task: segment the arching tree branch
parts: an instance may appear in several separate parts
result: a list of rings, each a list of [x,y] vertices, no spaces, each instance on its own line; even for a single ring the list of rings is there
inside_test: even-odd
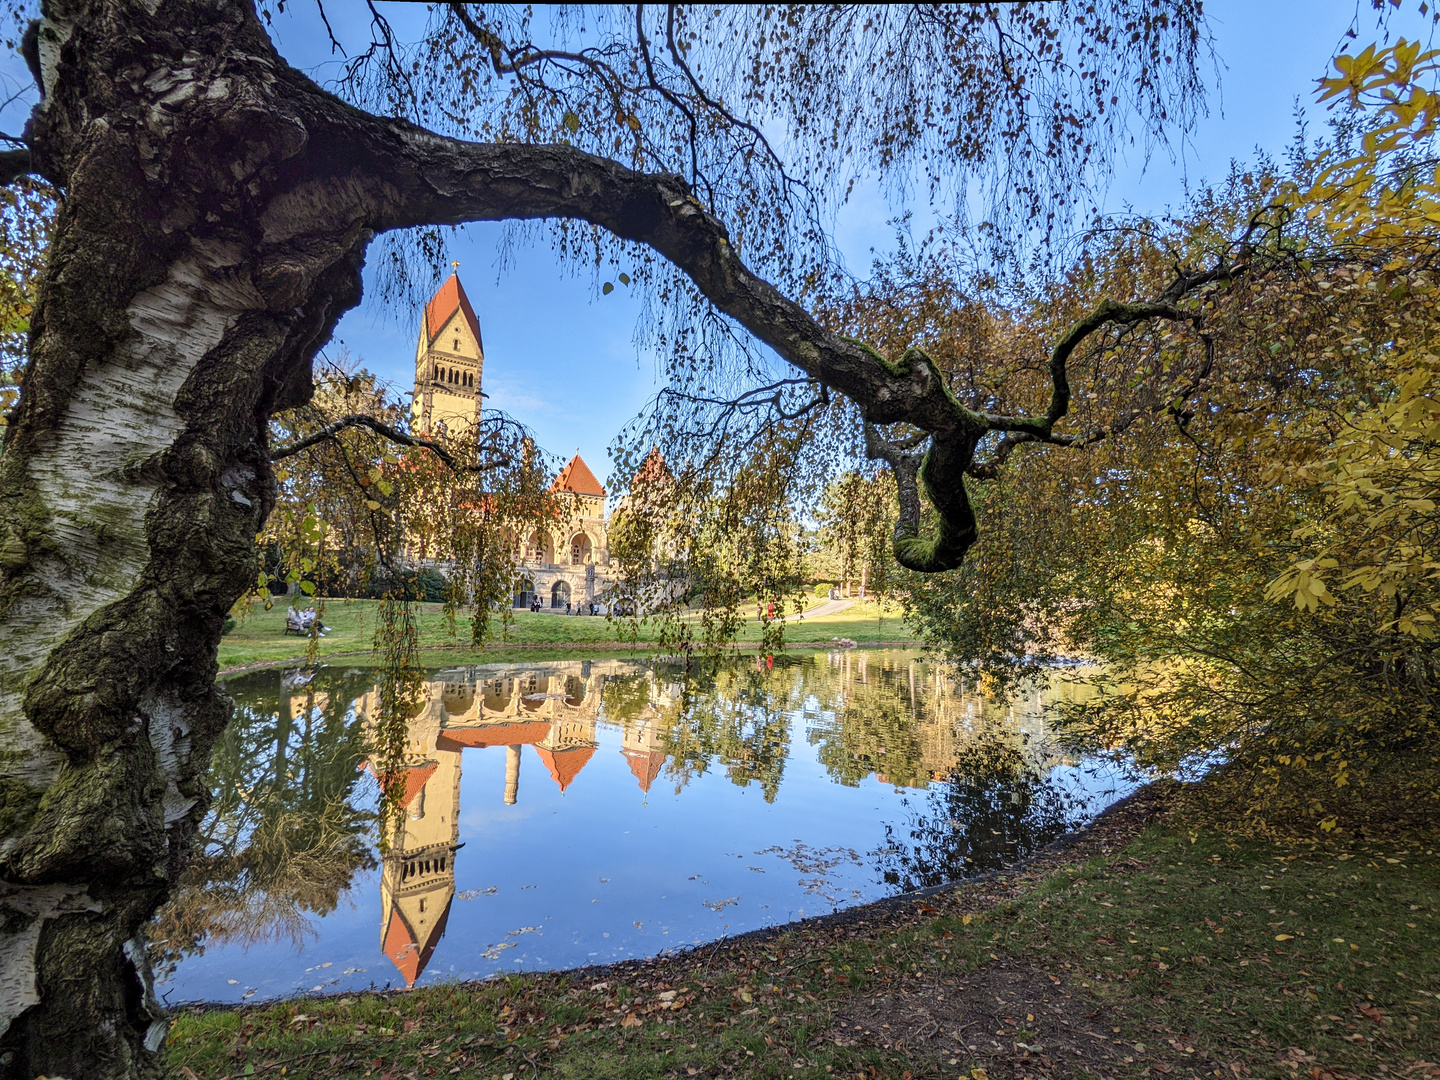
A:
[[[308,91],[300,109],[312,148],[368,164],[365,176],[342,186],[335,212],[376,231],[484,220],[568,219],[586,222],[654,250],[686,274],[710,303],[823,387],[839,391],[854,401],[869,425],[907,424],[930,437],[930,445],[913,474],[939,517],[935,535],[922,540],[918,511],[903,514],[896,533],[896,556],[902,564],[928,573],[957,567],[976,536],[976,523],[962,477],[973,468],[976,446],[989,431],[1013,433],[1000,460],[1023,440],[1073,444],[1076,438],[1053,430],[1070,411],[1069,361],[1078,348],[1100,329],[1162,319],[1197,326],[1201,316],[1187,300],[1208,286],[1231,280],[1246,268],[1258,217],[1242,241],[1206,272],[1181,272],[1152,300],[1128,304],[1105,301],[1061,336],[1049,358],[1051,398],[1043,415],[986,414],[966,407],[948,387],[945,375],[925,352],[912,348],[893,363],[865,344],[836,335],[742,261],[725,228],[680,176],[642,173],[567,145],[482,144],[441,137],[404,121],[366,116]]]
[[[356,427],[364,427],[395,443],[408,446],[424,448],[435,454],[447,467],[456,472],[477,472],[486,467],[478,464],[462,464],[443,446],[430,439],[405,433],[367,414],[352,414],[332,422],[306,436],[272,449],[270,456],[272,461],[279,461],[293,456],[320,443],[333,439],[343,430]]]

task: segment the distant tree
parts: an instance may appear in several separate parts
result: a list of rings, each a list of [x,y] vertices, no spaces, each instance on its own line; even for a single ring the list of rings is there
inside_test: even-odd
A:
[[[882,594],[893,577],[895,567],[890,536],[896,514],[893,478],[888,469],[883,468],[868,475],[856,470],[847,470],[824,489],[816,513],[818,525],[817,547],[813,563],[815,570],[840,583],[846,590],[846,595],[854,595],[853,586],[864,585],[868,595]]]

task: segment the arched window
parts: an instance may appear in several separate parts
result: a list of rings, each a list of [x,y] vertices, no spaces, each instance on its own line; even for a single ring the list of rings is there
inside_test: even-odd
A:
[[[524,557],[526,561],[550,564],[554,562],[554,553],[551,538],[543,531],[533,532],[527,542]]]
[[[460,345],[459,337],[455,337],[453,345],[453,351],[458,352]]]
[[[588,535],[582,532],[577,534],[572,538],[570,546],[571,563],[576,566],[590,563],[593,559],[593,548],[592,543]]]
[[[571,590],[569,584],[562,580],[554,583],[551,592],[551,609],[563,608],[571,599]]]

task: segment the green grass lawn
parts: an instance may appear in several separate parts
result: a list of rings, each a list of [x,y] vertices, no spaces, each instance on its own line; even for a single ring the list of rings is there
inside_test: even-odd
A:
[[[656,638],[653,625],[640,625],[638,639],[632,644],[627,637],[630,627],[623,621],[610,622],[607,618],[518,611],[503,642],[497,637],[487,651],[520,648],[613,647],[646,651]],[[284,633],[286,605],[282,596],[268,613],[258,606],[222,639],[219,656],[221,671],[304,658],[309,640]],[[895,608],[865,601],[837,615],[812,619],[789,618],[785,628],[786,645],[826,644],[834,637],[850,638],[860,643],[912,641],[914,636]],[[323,619],[330,631],[317,642],[319,657],[369,652],[373,648],[376,623],[376,600],[325,600]],[[475,654],[468,646],[469,627],[463,616],[457,620],[457,637],[450,636],[440,604],[419,604],[419,637],[422,648],[444,650],[441,656],[427,656],[427,662],[441,665],[473,661]],[[760,624],[752,617],[747,619],[739,635],[740,642],[755,642],[760,638]]]
[[[179,1010],[170,1035],[170,1061],[185,1077],[270,1076],[333,1077],[458,1075],[485,1079],[770,1077],[776,1080],[1069,1077],[1277,1077],[1317,1080],[1381,1076],[1433,1080],[1440,1075],[1440,859],[1433,834],[1363,844],[1333,834],[1323,842],[1240,841],[1147,818],[1160,802],[1141,798],[1064,852],[1048,854],[1026,869],[833,920],[783,929],[768,938],[743,938],[668,958],[572,973],[544,973],[401,992],[314,998],[240,1009]]]

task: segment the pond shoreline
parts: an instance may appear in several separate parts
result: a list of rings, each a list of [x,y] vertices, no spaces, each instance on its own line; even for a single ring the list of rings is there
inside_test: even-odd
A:
[[[170,1064],[198,1080],[286,1071],[293,1080],[455,1072],[476,1076],[641,1077],[863,1077],[1072,1075],[1296,1075],[1400,1075],[1440,1079],[1432,1057],[1440,1022],[1424,1005],[1440,992],[1440,954],[1433,931],[1440,866],[1428,834],[1243,837],[1217,822],[1172,818],[1180,785],[1159,781],[1113,804],[1090,824],[1005,870],[645,960],[387,992],[304,998],[238,1008],[195,1006],[171,1009]]]
[[[1049,873],[1054,867],[1044,865],[1078,848],[1115,848],[1129,843],[1153,818],[1165,814],[1175,782],[1163,780],[1148,783],[1105,807],[1086,826],[1061,834],[1036,851],[1001,868],[958,877],[947,882],[862,903],[825,914],[787,921],[644,957],[629,958],[606,964],[524,970],[442,984],[460,992],[515,978],[572,978],[583,982],[643,974],[656,967],[692,960],[701,953],[752,947],[789,934],[826,933],[850,926],[864,926],[894,918],[908,923],[914,914],[906,910],[929,898],[988,885],[1003,885],[1010,877]],[[333,1001],[342,998],[373,997],[401,997],[438,989],[431,986],[422,988],[393,988],[303,993],[256,1002],[184,1002],[165,1008],[167,1015],[240,1012],[269,1009],[289,1003]]]
[[[558,653],[592,652],[603,653],[624,652],[649,658],[670,657],[676,654],[657,654],[640,644],[618,641],[565,643],[545,642],[488,644],[471,652],[482,653]],[[219,670],[216,677],[220,679],[280,667],[304,666],[306,658],[302,655],[283,659],[260,661],[251,664],[230,666]],[[852,649],[916,649],[922,646],[913,640],[856,642]],[[822,642],[809,643],[795,643],[784,646],[781,652],[830,652],[835,646]],[[337,659],[377,655],[374,649],[323,654],[317,658],[321,666]],[[740,655],[758,650],[758,642],[733,642],[724,649]],[[417,652],[462,652],[464,648],[448,644],[417,647]]]

